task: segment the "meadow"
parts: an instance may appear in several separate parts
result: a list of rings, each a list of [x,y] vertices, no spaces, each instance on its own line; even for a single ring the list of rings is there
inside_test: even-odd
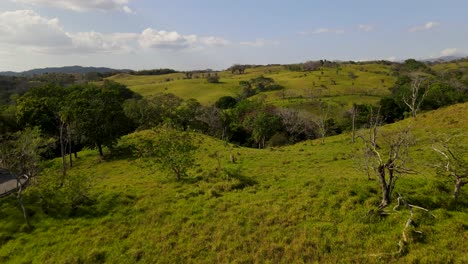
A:
[[[14,197],[6,198],[0,205],[0,262],[5,263],[467,263],[468,218],[466,189],[456,204],[451,196],[453,182],[437,176],[430,162],[437,156],[431,148],[432,141],[439,133],[454,134],[467,132],[468,104],[464,103],[421,114],[416,121],[411,118],[382,128],[383,134],[411,125],[416,140],[411,149],[411,166],[418,174],[404,176],[397,182],[394,198],[399,192],[409,203],[429,209],[430,214],[422,210],[415,210],[415,224],[404,252],[398,252],[403,229],[410,213],[405,209],[392,210],[396,202],[387,208],[388,215],[373,214],[380,200],[380,190],[377,178],[369,180],[363,171],[360,156],[362,142],[351,143],[350,133],[328,137],[322,145],[319,140],[306,141],[290,146],[261,149],[242,148],[199,134],[194,134],[198,147],[196,166],[182,182],[154,167],[147,166],[137,158],[123,154],[100,158],[95,150],[82,150],[69,175],[83,175],[91,179],[90,200],[69,211],[62,208],[40,208],[33,187],[27,190],[25,201],[31,216],[32,229],[27,229]],[[52,160],[43,164],[43,175],[59,175],[60,160]],[[237,156],[236,164],[229,161],[229,155]],[[468,144],[466,136],[461,138],[460,144]]]
[[[329,97],[329,100],[339,104],[344,101],[349,102],[349,97],[359,97],[361,102],[372,102],[390,93],[388,88],[394,85],[396,78],[391,75],[391,67],[380,64],[366,64],[362,65],[344,64],[339,67],[324,67],[321,71],[303,72],[298,72],[287,70],[282,66],[263,66],[246,69],[245,74],[234,74],[229,71],[223,71],[219,73],[221,83],[209,83],[200,74],[196,74],[190,79],[185,79],[184,73],[178,73],[155,76],[136,76],[125,74],[114,75],[108,79],[124,84],[134,91],[145,96],[163,92],[172,93],[184,99],[194,98],[204,105],[214,104],[221,96],[238,96],[241,92],[240,81],[247,81],[262,75],[273,79],[280,85],[286,88],[282,91],[273,91],[261,93],[265,100],[279,106],[286,104],[290,105],[296,102],[313,95],[317,97]]]

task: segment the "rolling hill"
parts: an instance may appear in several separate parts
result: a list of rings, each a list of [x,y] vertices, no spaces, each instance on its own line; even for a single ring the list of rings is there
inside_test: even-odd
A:
[[[122,69],[115,69],[103,67],[93,67],[71,66],[66,66],[64,67],[51,67],[36,69],[20,72],[11,72],[13,71],[0,72],[0,75],[7,76],[24,76],[28,77],[36,75],[40,75],[48,73],[55,73],[76,74],[85,74],[91,72],[105,73],[109,73],[116,72],[114,73],[124,72],[128,72],[132,70]]]
[[[380,192],[377,179],[368,180],[361,168],[359,156],[361,142],[351,145],[349,134],[328,137],[323,145],[318,141],[305,141],[292,146],[259,150],[239,147],[202,135],[195,135],[198,143],[197,165],[186,180],[178,182],[156,168],[145,166],[133,157],[121,156],[103,160],[98,158],[96,151],[81,151],[70,176],[89,175],[93,183],[89,201],[76,207],[76,214],[64,214],[56,208],[38,208],[32,187],[25,193],[34,229],[28,232],[19,232],[24,227],[21,212],[15,206],[15,197],[0,203],[0,262],[5,263],[219,263],[411,263],[466,263],[467,209],[466,189],[457,205],[451,202],[452,183],[437,177],[429,162],[436,155],[431,149],[432,138],[438,133],[454,134],[467,131],[468,104],[464,103],[422,114],[415,120],[410,118],[382,128],[382,135],[410,124],[416,139],[411,149],[412,159],[409,165],[419,173],[405,176],[398,181],[395,191],[401,194],[412,204],[428,208],[433,216],[421,210],[415,211],[413,232],[405,251],[397,254],[404,224],[410,213],[405,209],[393,211],[390,205],[387,216],[377,216],[370,213],[379,204]],[[60,160],[46,162],[43,176],[59,174]],[[230,154],[237,156],[238,164],[229,163]],[[230,173],[222,174],[216,172],[220,166]],[[468,143],[465,135],[459,143],[463,145]]]

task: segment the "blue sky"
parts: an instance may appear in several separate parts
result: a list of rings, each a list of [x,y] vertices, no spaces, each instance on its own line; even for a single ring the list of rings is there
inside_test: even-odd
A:
[[[447,55],[468,55],[468,1],[417,1],[369,1],[365,0],[345,1],[302,1],[250,0],[224,1],[200,0],[196,1],[100,0],[2,0],[0,4],[0,71],[13,70],[17,71],[40,67],[73,65],[94,66],[104,66],[118,68],[145,69],[167,67],[183,70],[208,68],[223,69],[235,63],[262,64],[273,63],[292,63],[318,59],[341,60],[364,60],[377,59],[400,60],[408,58],[426,58]]]

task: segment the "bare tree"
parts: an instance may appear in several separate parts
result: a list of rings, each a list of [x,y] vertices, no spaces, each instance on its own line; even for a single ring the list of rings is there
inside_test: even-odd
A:
[[[362,150],[363,156],[363,160],[362,164],[368,180],[373,180],[373,174],[376,170],[375,166],[372,165],[375,158],[375,153],[373,150],[374,148],[377,149],[379,148],[377,144],[378,133],[379,129],[382,124],[382,119],[380,115],[380,107],[374,115],[373,108],[372,108],[369,116],[368,127],[368,134],[366,140],[363,134],[358,136],[367,142]],[[367,143],[373,147],[371,148],[367,147]]]
[[[209,135],[217,137],[223,139],[221,140],[226,140],[226,130],[227,128],[223,125],[222,118],[222,114],[223,116],[222,110],[214,106],[209,106],[211,107],[206,107],[202,108],[201,114],[196,117],[197,119],[198,120],[206,124],[208,129],[207,132]]]
[[[319,113],[316,117],[315,119],[315,123],[317,124],[319,134],[320,134],[321,139],[321,143],[324,144],[325,142],[325,137],[328,131],[328,123],[327,123],[329,115],[330,109],[330,105],[326,103],[322,102],[320,102],[319,107]]]
[[[412,117],[416,119],[416,117],[421,105],[429,90],[430,89],[425,89],[423,85],[425,81],[425,78],[419,77],[419,76],[412,80],[410,89],[408,94],[404,95],[403,96],[403,102],[408,106],[411,111]]]
[[[316,127],[314,123],[307,117],[308,113],[305,111],[300,111],[295,109],[281,108],[276,111],[276,114],[280,117],[282,124],[286,131],[290,135],[292,142],[297,142],[301,138],[313,138],[315,135]]]
[[[460,134],[455,136],[449,137],[445,136],[440,139],[436,140],[432,145],[432,149],[440,155],[439,162],[434,165],[438,170],[438,174],[444,175],[444,176],[452,178],[454,181],[454,194],[453,192],[454,199],[457,199],[459,195],[461,187],[468,183],[468,169],[467,150],[466,145],[458,143],[454,143],[455,140],[462,136],[466,136],[466,134]]]
[[[364,150],[371,154],[371,165],[377,173],[382,191],[382,199],[379,208],[382,209],[389,205],[391,201],[391,195],[395,187],[396,182],[401,175],[406,174],[411,174],[416,173],[412,170],[407,168],[406,165],[409,160],[409,147],[412,142],[412,138],[409,127],[383,136],[384,140],[386,141],[383,148],[377,145],[377,130],[371,127],[369,140],[362,136],[365,146]]]

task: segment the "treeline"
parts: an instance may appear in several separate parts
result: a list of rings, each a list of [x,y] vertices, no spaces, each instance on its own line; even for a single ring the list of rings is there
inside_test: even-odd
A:
[[[161,75],[174,73],[178,73],[178,71],[171,69],[167,68],[163,68],[161,69],[142,70],[136,71],[132,71],[128,72],[129,74],[134,75]]]
[[[468,101],[468,73],[466,69],[458,68],[441,72],[436,72],[426,64],[412,59],[408,59],[404,63],[393,66],[393,74],[398,77],[394,86],[390,87],[391,95],[380,100],[381,113],[384,119],[387,123],[391,123],[409,116],[416,117],[417,112],[437,109],[441,107]]]
[[[69,83],[74,80],[61,75],[48,75],[46,79],[25,80],[18,77],[10,77],[3,79],[6,84],[2,87],[13,87],[4,90],[19,94],[0,109],[1,133],[15,132],[28,127],[39,127],[44,134],[57,139],[68,137],[68,142],[72,149],[82,146],[96,147],[102,153],[102,145],[111,149],[118,137],[139,129],[144,129],[166,124],[185,130],[196,130],[243,146],[256,147],[276,146],[295,143],[302,140],[318,138],[366,127],[373,116],[378,115],[382,123],[391,123],[409,116],[415,116],[419,111],[436,109],[440,107],[468,100],[468,75],[459,68],[438,74],[424,63],[413,60],[408,60],[394,68],[394,73],[398,78],[396,84],[390,88],[391,94],[383,99],[376,105],[355,105],[342,116],[333,115],[333,106],[325,102],[318,96],[311,96],[309,104],[315,109],[314,114],[304,110],[283,108],[267,104],[260,93],[285,89],[271,78],[263,76],[240,82],[241,92],[237,97],[227,96],[221,98],[212,106],[203,106],[194,99],[184,100],[172,94],[159,94],[144,98],[134,93],[125,86],[105,80],[102,85],[86,83],[78,84]],[[219,82],[219,77],[216,72],[202,72],[209,82]],[[320,61],[303,64],[313,66],[332,65],[336,62]],[[187,78],[191,78],[194,72],[186,72]]]
[[[239,84],[244,87],[244,92],[237,98],[226,96],[221,98],[212,106],[204,106],[194,99],[184,100],[172,94],[163,93],[143,98],[120,84],[106,80],[101,84],[86,83],[61,86],[53,83],[30,88],[26,93],[14,99],[14,103],[2,109],[0,120],[3,135],[38,126],[44,136],[54,138],[56,143],[48,155],[55,156],[75,153],[79,148],[86,146],[98,149],[102,156],[104,146],[111,150],[119,137],[137,130],[150,128],[166,124],[185,131],[194,130],[245,146],[262,148],[268,145],[273,146],[294,143],[298,141],[318,137],[317,127],[306,112],[276,107],[266,104],[262,98],[252,99],[251,96],[259,92],[282,89],[273,79],[260,76],[249,81],[243,81]]]

